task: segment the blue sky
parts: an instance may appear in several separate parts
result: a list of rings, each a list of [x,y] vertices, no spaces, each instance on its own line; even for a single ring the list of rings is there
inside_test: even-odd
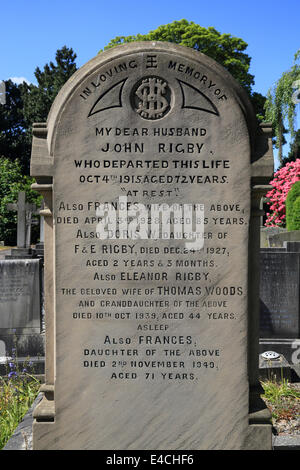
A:
[[[55,51],[65,45],[73,48],[77,55],[77,65],[81,66],[90,59],[113,38],[120,35],[134,35],[138,33],[146,33],[160,25],[184,18],[205,27],[212,26],[222,33],[227,33],[241,38],[248,43],[247,53],[252,57],[250,73],[255,76],[255,91],[265,94],[271,85],[292,65],[295,52],[300,48],[300,0],[294,0],[244,0],[150,0],[146,1],[128,0],[15,0],[8,2],[1,1],[0,7],[1,17],[0,40],[1,59],[0,66],[0,81],[13,77],[23,77],[30,81],[35,82],[34,71],[37,65],[41,68],[47,63],[55,58]]]

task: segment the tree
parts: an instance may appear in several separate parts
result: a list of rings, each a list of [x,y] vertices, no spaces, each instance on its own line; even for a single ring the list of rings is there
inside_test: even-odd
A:
[[[295,161],[300,158],[300,129],[295,132],[295,136],[293,141],[290,144],[290,149],[287,157],[283,157],[282,159],[282,163],[281,167],[285,166],[288,163]]]
[[[259,122],[261,122],[265,121],[265,107],[266,97],[261,94],[257,92],[253,92],[250,97],[252,104],[256,114],[256,116]]]
[[[258,93],[252,93],[252,86],[254,83],[254,77],[249,72],[251,59],[245,52],[248,44],[241,39],[228,34],[222,34],[212,27],[205,28],[193,22],[192,23],[184,19],[160,26],[156,29],[146,34],[138,34],[135,36],[120,36],[112,39],[104,49],[108,49],[121,44],[137,41],[166,41],[192,48],[209,56],[225,67],[247,92],[251,99],[258,118],[263,120],[265,97]]]
[[[68,48],[64,46],[56,52],[56,64],[50,61],[50,63],[45,65],[43,71],[38,67],[36,68],[35,75],[38,85],[26,85],[23,89],[23,93],[24,109],[23,107],[25,127],[27,137],[31,142],[32,136],[32,124],[35,122],[45,122],[46,120],[52,104],[59,91],[65,83],[77,69],[76,62],[75,64],[76,55],[72,48]]]
[[[65,46],[56,52],[56,63],[51,62],[45,65],[42,71],[38,66],[34,72],[38,85],[24,83],[17,85],[10,80],[6,81],[6,103],[0,106],[0,235],[0,239],[12,244],[16,243],[17,219],[16,213],[6,210],[6,204],[10,202],[17,202],[18,191],[25,190],[28,202],[39,202],[42,198],[35,192],[29,189],[34,180],[28,176],[29,173],[33,122],[42,122],[46,120],[51,106],[57,94],[60,89],[77,68],[75,61],[76,55],[72,50]],[[33,227],[33,235],[37,228]]]
[[[28,173],[29,169],[29,163],[31,144],[26,133],[26,129],[23,111],[23,94],[25,91],[26,87],[25,83],[17,85],[10,80],[5,81],[5,99],[5,104],[0,105],[0,155],[1,155],[10,160],[18,159],[24,171]]]
[[[297,180],[292,186],[288,193],[286,200],[286,226],[288,231],[296,230],[300,230],[300,180]]]
[[[266,119],[272,122],[275,139],[275,145],[278,150],[278,158],[281,165],[283,164],[283,159],[282,150],[284,143],[284,134],[289,131],[293,143],[296,135],[295,125],[296,107],[295,93],[297,96],[298,92],[295,88],[300,85],[296,83],[300,78],[300,64],[297,63],[300,57],[300,48],[296,54],[295,53],[293,66],[288,71],[284,72],[277,82],[275,84],[268,92],[265,105]]]
[[[51,106],[58,92],[64,84],[77,69],[75,61],[76,55],[71,48],[64,47],[56,51],[56,63],[51,62],[45,65],[42,71],[38,66],[35,71],[35,75],[38,85],[24,83],[17,85],[10,80],[5,82],[6,88],[6,103],[0,106],[0,155],[11,160],[17,159],[21,165],[23,173],[29,174],[32,134],[32,126],[33,122],[45,122]]]

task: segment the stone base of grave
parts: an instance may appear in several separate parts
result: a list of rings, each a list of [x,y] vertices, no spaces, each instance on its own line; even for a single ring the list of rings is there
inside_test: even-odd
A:
[[[11,362],[17,363],[18,370],[21,371],[25,368],[31,373],[36,374],[44,374],[45,370],[45,340],[44,335],[39,332],[31,332],[21,331],[13,332],[8,329],[4,330],[0,330],[0,340],[2,348],[0,358],[0,375],[7,375],[11,370],[8,365]]]
[[[275,234],[271,236],[269,236],[269,246],[272,247],[283,247],[286,242],[298,242],[299,244],[300,238],[300,230],[294,230],[296,231],[284,232]]]
[[[35,247],[35,253],[37,257],[43,258],[44,256],[44,243],[37,243]]]
[[[260,396],[264,391],[260,385],[251,389],[250,394],[250,401],[249,424],[241,450],[272,450],[272,433],[271,414]],[[33,450],[53,449],[56,445],[51,438],[51,434],[55,427],[55,413],[54,390],[54,386],[44,384],[39,391],[43,392],[43,397],[36,407],[33,413]],[[195,450],[204,450],[202,449],[192,449]],[[135,449],[139,451],[144,449]]]
[[[272,431],[271,414],[261,397],[263,390],[260,384],[254,387],[251,387],[250,391],[249,408],[249,423],[248,432],[245,438],[244,445],[242,450],[272,450]]]
[[[248,434],[246,438],[244,448],[241,450],[272,450],[272,424],[250,424],[248,430]]]
[[[5,347],[5,354],[8,356],[28,357],[30,358],[36,356],[44,356],[45,352],[44,347],[44,335],[39,332],[41,331],[25,331],[30,329],[23,329],[23,331],[15,331],[11,332],[10,329],[0,329],[0,340],[4,343]]]
[[[30,259],[35,258],[37,257],[34,249],[30,248],[12,248],[11,250],[11,254],[5,256],[5,259]]]
[[[259,341],[259,352],[260,354],[266,351],[273,351],[283,356],[289,364],[293,364],[297,363],[297,359],[299,361],[300,352],[296,350],[300,350],[300,338],[277,338],[279,339],[273,338],[261,338]]]
[[[24,368],[27,372],[36,375],[44,375],[45,371],[45,357],[41,356],[30,357],[30,361],[27,357],[20,357],[13,362],[17,362],[17,367],[21,374]],[[13,359],[9,357],[1,356],[0,359],[0,376],[4,376],[8,374],[11,370],[9,364]]]
[[[281,435],[279,436],[274,436],[273,439],[273,450],[300,450],[300,436],[298,435]]]

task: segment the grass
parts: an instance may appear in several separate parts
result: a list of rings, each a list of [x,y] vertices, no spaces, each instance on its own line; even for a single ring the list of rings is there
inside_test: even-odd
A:
[[[20,370],[16,356],[14,356],[7,364],[7,375],[2,377],[0,375],[0,451],[4,447],[6,443],[12,435],[15,429],[23,418],[35,399],[38,393],[41,384],[30,371],[31,365],[30,361],[26,361],[22,366],[22,370]]]
[[[264,390],[262,397],[272,414],[272,423],[278,433],[300,433],[300,389],[294,384],[290,384],[287,379],[281,378],[278,382],[275,377],[261,382],[261,384]]]

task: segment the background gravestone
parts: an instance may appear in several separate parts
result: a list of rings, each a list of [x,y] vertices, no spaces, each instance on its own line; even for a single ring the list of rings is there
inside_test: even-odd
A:
[[[300,294],[299,290],[300,282],[300,242],[285,242],[285,246],[281,248],[271,248],[261,249],[260,258],[261,267],[260,290],[260,351],[273,350],[284,355],[287,360],[291,363],[293,362],[292,357],[295,349],[293,345],[300,341]]]
[[[5,352],[6,358],[16,354],[20,363],[29,358],[33,365],[32,371],[39,373],[44,372],[44,338],[42,334],[43,306],[43,253],[31,248],[31,225],[39,220],[31,218],[33,214],[38,214],[36,205],[26,202],[26,193],[22,190],[18,195],[18,202],[6,204],[8,210],[17,211],[18,225],[17,230],[17,247],[11,249],[9,253],[4,255],[4,259],[0,261],[0,336],[5,345]],[[0,372],[6,374],[6,367],[2,366]]]
[[[260,201],[272,169],[271,133],[268,125],[258,128],[246,95],[228,73],[208,57],[186,48],[163,43],[142,43],[122,46],[99,55],[76,73],[62,89],[53,106],[47,122],[34,125],[31,170],[37,181],[33,187],[44,195],[45,239],[46,372],[45,396],[35,411],[33,447],[39,449],[271,449],[271,428],[269,416],[259,398],[258,375],[258,287],[255,276],[259,243]],[[172,209],[169,216],[170,236],[164,228],[151,237],[154,219],[151,207],[164,203],[170,208],[176,202],[179,213]],[[204,208],[204,234],[199,228],[195,219],[196,203]],[[179,214],[188,205],[194,226]],[[201,250],[193,249],[192,242],[205,242]],[[185,236],[174,236],[184,228]],[[199,238],[188,236],[195,231]]]
[[[39,259],[17,259],[15,260],[0,260],[0,340],[4,342],[6,356],[11,356],[13,348],[16,348],[18,357],[34,359],[35,356],[42,355],[44,350],[41,334],[41,308],[40,304],[41,292],[40,278],[41,274],[41,266]]]

